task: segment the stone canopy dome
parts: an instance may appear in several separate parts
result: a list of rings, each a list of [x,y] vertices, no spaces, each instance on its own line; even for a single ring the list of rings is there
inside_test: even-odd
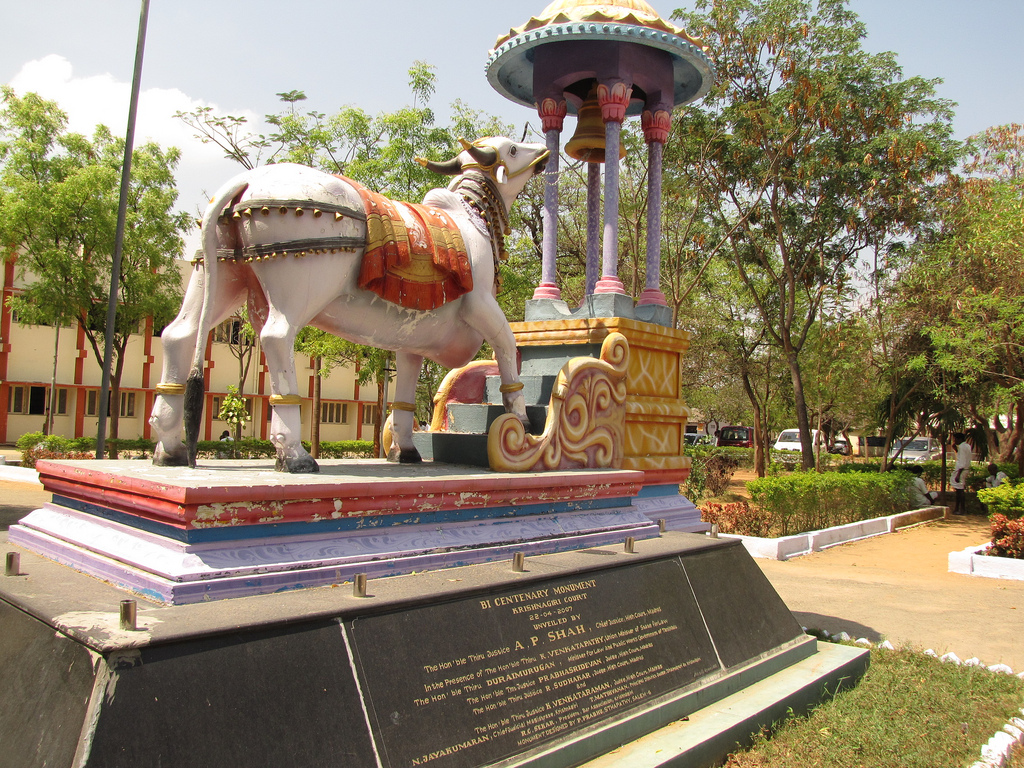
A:
[[[534,16],[522,26],[511,29],[509,33],[499,38],[493,47],[497,48],[515,36],[551,25],[578,22],[615,22],[639,26],[672,34],[699,45],[699,41],[686,34],[684,30],[661,18],[649,3],[642,0],[610,0],[606,2],[591,0],[554,0],[538,16]]]
[[[714,80],[714,67],[704,43],[664,19],[644,0],[554,0],[538,15],[499,38],[490,52],[485,69],[488,80],[497,91],[510,100],[532,108],[538,101],[534,79],[534,68],[541,49],[567,44],[620,44],[662,51],[671,58],[669,77],[675,82],[666,108],[692,102],[706,94]],[[638,114],[643,104],[630,104],[629,114]],[[569,111],[574,112],[577,105],[570,103]]]

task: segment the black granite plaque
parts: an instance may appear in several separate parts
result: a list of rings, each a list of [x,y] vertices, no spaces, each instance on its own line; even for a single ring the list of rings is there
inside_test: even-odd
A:
[[[674,558],[524,585],[522,590],[501,592],[346,622],[381,759],[388,768],[459,768],[482,765],[538,746],[637,707],[720,668],[718,658],[679,561]]]

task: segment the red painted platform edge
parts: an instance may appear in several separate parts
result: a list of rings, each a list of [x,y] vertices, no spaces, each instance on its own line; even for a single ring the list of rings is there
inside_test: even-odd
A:
[[[39,462],[40,479],[47,491],[115,510],[122,513],[190,529],[226,525],[248,525],[398,514],[426,514],[450,510],[531,505],[549,502],[586,502],[607,498],[636,497],[643,484],[644,472],[629,470],[614,470],[611,477],[599,472],[563,472],[535,474],[482,473],[456,477],[404,478],[393,480],[339,478],[340,482],[275,486],[180,486],[55,462]]]

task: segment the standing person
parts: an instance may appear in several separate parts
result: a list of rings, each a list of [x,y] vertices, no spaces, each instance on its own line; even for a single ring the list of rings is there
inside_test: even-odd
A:
[[[966,496],[965,491],[970,471],[973,450],[964,433],[958,431],[954,436],[954,440],[957,444],[956,459],[950,483],[955,490],[954,515],[961,515],[966,514]]]

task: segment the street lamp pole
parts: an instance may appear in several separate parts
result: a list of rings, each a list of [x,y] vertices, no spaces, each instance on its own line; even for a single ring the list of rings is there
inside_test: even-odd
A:
[[[104,339],[104,357],[96,449],[97,460],[103,458],[105,450],[106,424],[108,414],[116,311],[128,196],[130,181],[136,119],[150,0],[142,0],[138,36],[121,179],[118,215],[116,229]],[[114,419],[119,417],[119,404],[115,404]]]

